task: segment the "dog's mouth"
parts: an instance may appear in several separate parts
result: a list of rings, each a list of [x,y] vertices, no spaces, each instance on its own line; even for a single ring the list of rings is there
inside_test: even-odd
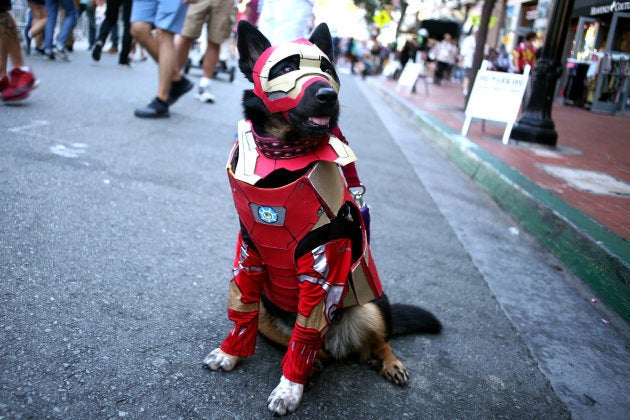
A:
[[[331,119],[330,116],[324,116],[320,117],[309,117],[308,121],[312,126],[319,127],[328,127]]]

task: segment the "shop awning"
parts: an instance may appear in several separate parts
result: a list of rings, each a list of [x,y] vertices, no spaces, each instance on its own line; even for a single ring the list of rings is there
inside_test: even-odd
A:
[[[455,39],[459,38],[461,32],[461,28],[462,24],[458,21],[449,19],[429,19],[421,21],[420,27],[427,29],[431,38],[434,38],[439,40],[443,39],[444,34],[449,33]]]

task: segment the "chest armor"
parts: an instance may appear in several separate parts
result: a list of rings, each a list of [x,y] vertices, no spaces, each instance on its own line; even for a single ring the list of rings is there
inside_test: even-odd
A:
[[[297,158],[285,159],[271,159],[258,152],[249,123],[242,121],[239,125],[239,140],[232,150],[227,170],[236,209],[242,224],[263,259],[270,278],[265,287],[266,295],[283,309],[291,311],[297,307],[296,249],[301,240],[310,232],[331,222],[338,214],[343,205],[348,205],[356,207],[356,214],[360,214],[339,168],[357,159],[350,148],[334,136],[326,140],[311,153]],[[355,223],[361,223],[363,236],[361,257],[354,262],[349,277],[348,292],[344,299],[344,306],[367,303],[379,296],[382,292],[379,278],[371,257],[362,220],[356,220]],[[272,188],[261,188],[255,184],[277,169],[303,170],[303,174],[288,184]],[[238,158],[233,169],[234,157],[238,151]]]

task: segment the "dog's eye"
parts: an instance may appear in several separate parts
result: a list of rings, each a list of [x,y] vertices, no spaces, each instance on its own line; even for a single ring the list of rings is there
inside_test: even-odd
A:
[[[295,70],[295,68],[293,66],[287,65],[280,69],[280,73],[285,74]]]
[[[272,67],[269,72],[269,79],[272,80],[272,79],[283,75],[299,69],[300,59],[300,55],[296,55],[285,58],[273,66]]]

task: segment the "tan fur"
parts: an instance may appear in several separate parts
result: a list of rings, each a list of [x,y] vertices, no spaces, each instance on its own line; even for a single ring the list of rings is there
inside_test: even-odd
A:
[[[320,362],[324,362],[329,357],[339,360],[344,359],[353,354],[358,354],[361,362],[372,366],[379,371],[379,374],[389,381],[402,386],[407,384],[409,376],[404,364],[395,356],[391,347],[386,340],[386,329],[385,322],[379,309],[374,303],[359,306],[355,306],[345,309],[341,319],[332,323],[327,332],[323,351],[319,355]],[[292,326],[287,325],[279,319],[270,315],[261,304],[259,316],[259,333],[271,341],[284,346],[288,346],[292,331]]]
[[[280,115],[272,114],[268,119],[265,125],[265,135],[268,137],[281,138],[285,138],[286,134],[291,130],[291,126],[287,124],[283,117]]]
[[[265,306],[261,303],[259,311],[258,332],[269,340],[285,347],[288,347],[293,328],[288,326],[277,318],[272,316],[266,311]]]

